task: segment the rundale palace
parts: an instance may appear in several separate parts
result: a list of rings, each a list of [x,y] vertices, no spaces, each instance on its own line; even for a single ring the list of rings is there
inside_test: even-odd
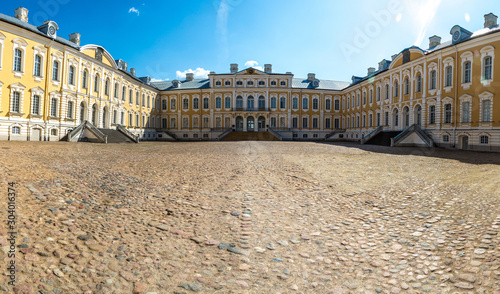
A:
[[[495,58],[500,49],[500,27],[494,14],[485,15],[484,28],[473,33],[456,24],[450,31],[451,41],[441,42],[441,37],[431,36],[428,50],[412,46],[368,69],[366,76],[353,76],[350,83],[318,79],[313,73],[298,79],[291,73],[273,73],[271,64],[266,64],[263,71],[252,68],[239,69],[237,64],[231,64],[228,73],[210,73],[206,79],[196,79],[189,73],[184,80],[153,82],[151,77],[140,77],[121,59],[115,60],[107,50],[97,45],[80,45],[80,33],[72,33],[67,40],[57,35],[58,25],[53,21],[46,21],[38,27],[28,23],[28,9],[21,7],[16,9],[14,17],[0,13],[0,140],[56,141],[88,141],[107,142],[110,131],[119,132],[133,141],[148,140],[221,140],[236,133],[243,134],[265,133],[278,140],[308,140],[349,141],[396,146],[422,146],[491,151],[500,151],[500,58]]]

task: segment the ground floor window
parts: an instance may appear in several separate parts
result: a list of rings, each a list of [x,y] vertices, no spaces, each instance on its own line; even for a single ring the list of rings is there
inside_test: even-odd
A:
[[[15,126],[17,127],[12,127],[12,134],[16,134],[19,135],[20,133],[20,127],[19,127]]]
[[[480,139],[480,143],[484,145],[488,144],[489,142],[489,137],[487,136],[481,136]]]
[[[443,135],[443,142],[449,142],[449,138],[450,139],[449,135]]]

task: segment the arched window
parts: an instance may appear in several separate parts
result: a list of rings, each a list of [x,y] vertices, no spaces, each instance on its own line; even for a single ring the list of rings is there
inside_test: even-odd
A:
[[[225,97],[225,108],[227,109],[231,108],[231,98],[229,97]]]
[[[216,107],[217,109],[221,109],[222,107],[222,98],[220,97],[216,97],[216,102],[215,100],[216,104]]]
[[[280,108],[282,109],[286,108],[286,99],[285,97],[281,97],[280,100]]]
[[[393,114],[393,124],[396,128],[399,124],[399,113],[398,109],[394,109]]]
[[[129,104],[133,104],[133,90],[131,89],[129,89]]]
[[[205,98],[207,97],[203,98],[203,109],[209,109],[209,98]]]
[[[34,76],[41,77],[41,73],[42,57],[40,55],[36,55],[35,57],[34,70]]]
[[[410,87],[409,78],[407,78],[409,77],[405,78],[404,83],[404,91],[405,95],[408,95],[410,91]]]
[[[277,98],[275,97],[271,97],[271,108],[275,109],[276,107],[277,109]]]
[[[114,92],[114,98],[118,98],[118,96],[119,84],[117,83],[115,83]]]
[[[243,98],[241,96],[237,96],[236,101],[236,108],[239,109],[243,109]]]
[[[247,99],[247,110],[253,110],[254,108],[254,98],[253,96],[249,96]]]
[[[253,86],[254,84],[254,82],[252,81],[248,81],[247,84],[249,86]]]
[[[372,104],[373,102],[373,89],[370,89],[369,92],[369,103]]]
[[[194,98],[193,101],[193,109],[199,109],[199,98]]]
[[[293,97],[295,98],[292,98],[292,108],[294,109],[298,109],[298,105],[299,101],[298,103],[299,99],[297,97]]]
[[[142,102],[141,106],[144,107],[146,106],[145,94],[143,92],[142,97],[142,101],[140,102]]]
[[[277,84],[277,82],[275,81],[271,81],[271,86],[276,86]]]
[[[490,56],[488,56],[484,58],[484,70],[483,68],[484,74],[484,80],[491,80],[492,78],[492,57]]]
[[[398,97],[399,95],[399,85],[398,81],[395,81],[394,84],[394,93],[393,97]]]
[[[376,100],[379,101],[380,101],[381,97],[381,88],[379,87],[377,87],[377,95]]]
[[[463,66],[464,70],[463,77],[463,83],[470,83],[471,81],[471,63],[470,61],[466,61]]]
[[[147,107],[150,108],[151,97],[149,94],[147,97]]]
[[[109,79],[106,79],[105,82],[105,90],[104,88],[105,92],[105,96],[106,94],[108,97],[109,93]]]
[[[237,81],[236,84],[238,86],[242,86],[243,84],[243,82],[241,81]]]
[[[258,108],[261,109],[265,109],[265,98],[264,96],[260,96],[258,100]]]

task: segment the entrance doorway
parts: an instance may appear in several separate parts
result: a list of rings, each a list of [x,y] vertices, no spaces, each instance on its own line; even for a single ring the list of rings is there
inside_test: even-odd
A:
[[[265,129],[265,117],[261,116],[258,119],[258,130],[262,130]]]
[[[255,131],[255,123],[254,118],[253,116],[249,116],[247,119],[247,131]]]
[[[239,116],[237,117],[236,118],[236,131],[243,131],[243,117]]]
[[[29,140],[34,141],[41,141],[42,139],[41,133],[42,135],[41,129],[37,128],[33,128],[32,130],[31,139]]]
[[[461,140],[461,149],[463,150],[467,150],[469,149],[468,145],[470,144],[468,143],[469,139],[468,136],[463,136]]]

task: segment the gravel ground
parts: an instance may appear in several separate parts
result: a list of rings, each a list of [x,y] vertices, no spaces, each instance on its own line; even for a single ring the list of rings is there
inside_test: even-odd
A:
[[[211,142],[181,143],[100,144],[55,142],[5,142],[0,142],[0,219],[0,292],[25,293],[465,293],[500,293],[500,187],[500,154],[337,144],[282,142]],[[8,182],[16,183],[16,258],[8,258],[9,245],[7,201]],[[13,259],[16,263],[16,287],[8,284],[7,265]]]

